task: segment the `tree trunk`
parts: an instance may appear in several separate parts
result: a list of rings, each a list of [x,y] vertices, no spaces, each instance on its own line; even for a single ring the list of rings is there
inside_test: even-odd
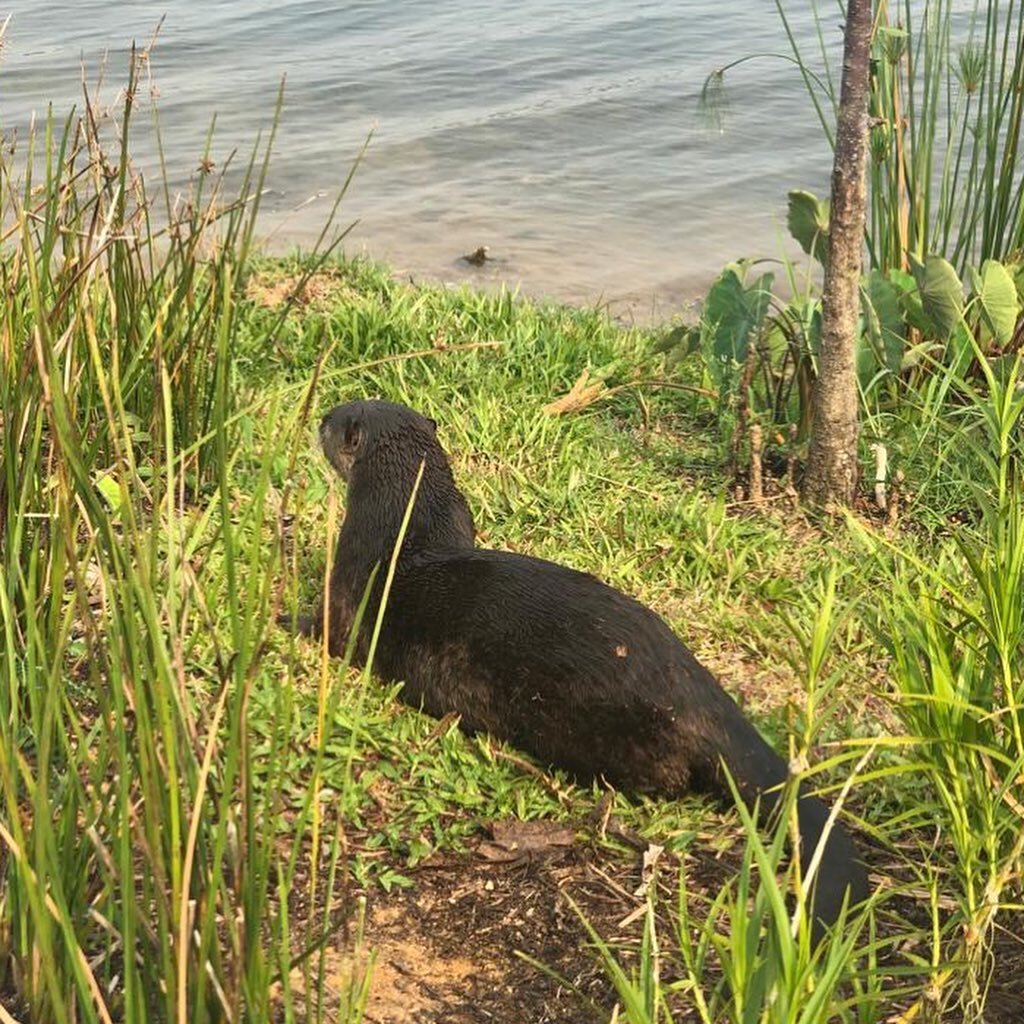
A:
[[[861,268],[866,211],[866,170],[870,43],[872,23],[872,0],[848,0],[844,42],[844,56],[831,185],[831,207],[828,255],[822,298],[822,334],[818,373],[813,400],[814,413],[808,462],[803,485],[804,498],[812,503],[852,503],[858,480],[857,440],[858,434],[858,400],[855,357]]]

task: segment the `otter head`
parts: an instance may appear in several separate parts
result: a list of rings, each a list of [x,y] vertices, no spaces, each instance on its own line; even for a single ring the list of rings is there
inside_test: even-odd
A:
[[[350,481],[354,469],[387,438],[400,434],[409,441],[421,438],[424,443],[421,450],[436,446],[436,422],[404,406],[379,400],[367,400],[346,403],[335,407],[322,417],[319,430],[320,441],[325,455],[332,466],[345,481]]]

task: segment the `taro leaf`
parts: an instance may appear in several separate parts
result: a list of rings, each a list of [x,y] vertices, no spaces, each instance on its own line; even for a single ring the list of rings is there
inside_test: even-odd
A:
[[[911,268],[918,286],[922,308],[936,337],[944,341],[948,341],[962,320],[963,306],[963,287],[955,270],[949,262],[940,256],[928,255],[923,262],[910,255]]]
[[[962,320],[946,343],[945,350],[945,359],[949,367],[954,373],[966,370],[967,365],[974,360],[976,349],[976,343],[972,333],[967,324]]]
[[[1019,301],[1024,307],[1024,261],[1010,264],[1010,270],[1014,280]]]
[[[912,274],[898,268],[891,268],[888,274],[888,277],[891,283],[902,293],[904,293],[916,290],[916,282]]]
[[[982,264],[980,273],[971,268],[972,286],[983,323],[989,333],[999,346],[1004,347],[1012,340],[1018,316],[1018,304],[1017,293],[1013,278],[1008,269],[996,260],[988,259]]]
[[[805,334],[810,354],[816,358],[820,355],[822,331],[822,312],[820,300],[813,300],[813,304],[810,310],[809,318],[805,316]]]
[[[877,372],[880,364],[878,353],[873,344],[868,330],[858,330],[855,343],[855,362],[857,377],[862,389],[866,390]]]
[[[765,274],[749,288],[745,288],[736,270],[730,267],[723,272],[711,287],[705,302],[703,317],[706,329],[705,339],[710,341],[713,358],[718,363],[742,363],[746,360],[751,334],[760,327],[769,306],[773,274]]]
[[[989,364],[994,377],[1004,388],[1014,381],[1018,371],[1017,360],[1019,355],[1015,352],[1001,355],[990,359]]]
[[[860,329],[857,334],[857,359],[858,373],[862,372],[863,352],[871,353],[876,365],[881,366],[886,365],[880,325],[878,317],[872,305],[866,289],[862,283],[861,294],[861,308]]]
[[[906,324],[901,306],[899,288],[877,269],[871,271],[862,295],[866,333],[872,345],[886,367],[893,373],[898,373],[901,369],[906,341]]]
[[[861,287],[861,314],[858,321],[855,339],[855,368],[861,388],[866,392],[886,363],[877,316],[867,296],[866,290]]]
[[[781,317],[773,317],[769,323],[763,337],[764,350],[770,364],[774,364],[776,360],[780,359],[789,347],[790,343],[788,332],[784,328],[785,321],[790,319],[788,307],[786,313]]]
[[[666,366],[670,369],[675,368],[687,358],[700,350],[701,342],[701,329],[698,323],[687,327],[684,339],[674,348],[669,351],[666,358]]]
[[[898,269],[890,269],[889,274],[889,279],[897,291],[905,322],[910,327],[914,328],[923,335],[931,337],[932,332],[932,325],[924,313],[916,281],[913,275]]]
[[[787,225],[792,236],[800,245],[804,252],[817,259],[823,266],[827,265],[827,258],[830,216],[828,203],[820,201],[813,193],[802,190],[791,190],[788,194],[788,204]]]
[[[764,273],[747,292],[751,312],[754,318],[754,326],[759,329],[770,307],[774,277],[773,273]]]

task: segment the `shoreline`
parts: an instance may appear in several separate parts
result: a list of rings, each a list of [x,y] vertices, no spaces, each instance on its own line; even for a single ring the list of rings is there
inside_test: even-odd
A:
[[[415,286],[439,286],[451,289],[466,287],[481,292],[494,293],[504,289],[535,304],[597,309],[604,311],[613,322],[624,328],[654,328],[680,321],[691,322],[699,315],[700,305],[714,277],[710,275],[705,286],[678,287],[664,286],[646,291],[634,290],[612,295],[601,292],[587,292],[577,288],[566,290],[538,290],[521,277],[506,276],[497,271],[489,274],[486,270],[467,267],[465,272],[454,271],[448,274],[398,267],[387,261],[378,261],[389,267],[393,277]],[[365,251],[358,254],[345,253],[346,258],[361,256],[374,260],[372,253]]]
[[[723,266],[709,258],[707,271],[686,273],[658,281],[647,287],[628,285],[621,289],[610,288],[607,280],[588,283],[578,267],[572,274],[554,266],[559,260],[490,245],[486,262],[476,267],[457,254],[446,261],[435,248],[399,247],[383,239],[373,247],[365,238],[352,243],[339,245],[334,255],[345,261],[364,260],[387,269],[392,279],[412,285],[453,289],[466,288],[492,294],[503,289],[539,305],[558,305],[603,310],[613,322],[624,328],[652,328],[680,322],[693,322],[699,315],[701,302]],[[303,232],[257,232],[256,242],[260,254],[271,261],[308,253],[316,239]],[[477,247],[467,247],[463,251],[467,254]]]
[[[689,247],[674,246],[668,238],[644,231],[606,229],[596,244],[589,244],[582,227],[572,222],[553,221],[542,229],[493,217],[476,217],[463,210],[459,217],[430,220],[405,217],[375,209],[364,210],[346,200],[341,203],[326,243],[344,235],[335,252],[349,259],[364,258],[388,267],[398,281],[493,291],[502,287],[537,302],[602,308],[621,326],[647,328],[695,320],[707,291],[728,264],[743,260],[775,273],[777,286],[784,287],[782,265],[790,260],[799,267],[807,260],[782,223],[776,223],[771,238],[751,236],[749,247],[738,251],[726,236],[704,234]],[[260,210],[256,238],[262,253],[272,258],[309,251],[316,242],[329,215],[325,197],[285,209],[280,204],[281,195],[272,194]],[[486,247],[486,262],[473,266],[464,257]]]

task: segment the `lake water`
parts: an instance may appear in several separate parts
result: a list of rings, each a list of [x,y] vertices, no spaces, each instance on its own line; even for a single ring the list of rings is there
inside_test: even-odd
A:
[[[725,261],[744,255],[777,256],[783,239],[787,188],[826,189],[830,154],[796,69],[779,59],[758,59],[731,70],[726,79],[727,108],[721,125],[710,124],[697,103],[707,74],[730,61],[760,51],[789,52],[782,25],[769,0],[502,2],[498,0],[358,0],[330,5],[316,0],[171,0],[112,3],[107,0],[14,0],[0,60],[0,127],[23,134],[32,112],[43,115],[50,100],[61,114],[81,97],[82,66],[92,82],[107,55],[105,98],[112,102],[126,75],[130,43],[147,44],[162,15],[165,19],[149,61],[169,164],[179,177],[195,169],[212,115],[218,114],[212,155],[217,163],[269,125],[282,75],[288,80],[263,223],[272,250],[311,242],[369,131],[374,135],[342,207],[342,220],[359,222],[345,243],[349,252],[367,251],[411,275],[455,281],[507,280],[532,293],[570,300],[605,300],[621,313],[667,315],[713,276]],[[794,29],[809,46],[815,39],[810,3],[793,0]],[[135,138],[134,155],[145,167],[153,162],[153,134],[144,123]],[[827,43],[838,48],[842,33],[836,6],[822,3]],[[486,244],[494,260],[475,270],[457,257]]]

